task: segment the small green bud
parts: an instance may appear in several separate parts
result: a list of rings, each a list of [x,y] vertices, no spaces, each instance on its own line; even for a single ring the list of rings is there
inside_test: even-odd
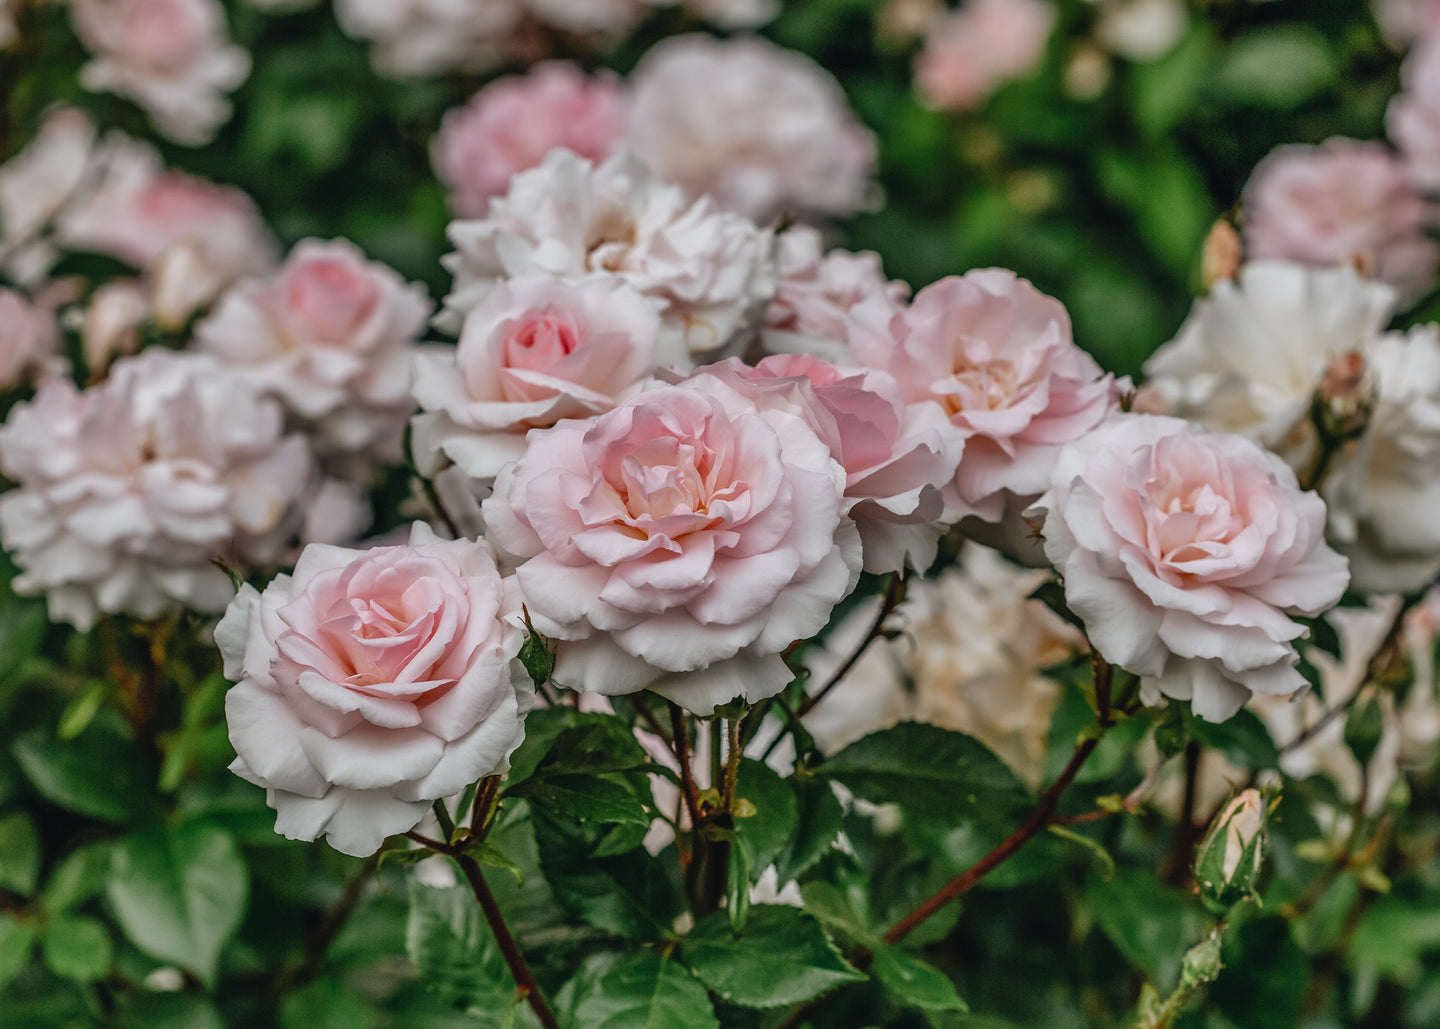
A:
[[[1216,818],[1199,847],[1195,870],[1196,881],[1203,899],[1212,910],[1222,913],[1241,901],[1255,897],[1255,886],[1261,866],[1267,805],[1259,791],[1247,788],[1231,800]]]
[[[549,681],[554,669],[555,659],[555,644],[537,631],[531,622],[528,610],[522,609],[525,628],[527,635],[518,656],[523,666],[537,687]]]

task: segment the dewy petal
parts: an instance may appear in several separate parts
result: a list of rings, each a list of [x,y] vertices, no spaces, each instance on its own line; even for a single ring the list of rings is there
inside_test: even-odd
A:
[[[277,812],[276,831],[287,838],[298,840],[315,840],[323,833],[332,847],[341,852],[356,857],[367,857],[376,852],[388,837],[416,829],[430,809],[430,801],[406,802],[379,790],[350,790],[334,786],[322,798],[296,796],[277,789],[270,790],[270,804]]]
[[[444,742],[422,730],[396,730],[363,723],[338,738],[333,738],[308,726],[300,731],[299,742],[305,754],[324,778],[335,785],[358,790],[372,790],[423,777],[433,769],[444,753]]]

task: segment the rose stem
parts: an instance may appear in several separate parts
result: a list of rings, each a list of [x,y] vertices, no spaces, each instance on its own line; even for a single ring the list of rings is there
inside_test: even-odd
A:
[[[801,718],[809,712],[828,695],[849,672],[881,634],[884,622],[902,599],[904,579],[893,572],[890,577],[881,607],[868,632],[859,645],[818,691],[803,702],[797,713]]]
[[[692,830],[697,829],[700,823],[699,798],[691,772],[687,733],[682,710],[672,701],[667,701],[671,718],[674,750],[679,764],[682,783],[682,790],[690,817]]]
[[[529,1005],[544,1029],[559,1029],[559,1024],[547,1004],[507,925],[478,863],[470,856],[452,852],[467,880],[485,915],[494,936],[521,994]]]

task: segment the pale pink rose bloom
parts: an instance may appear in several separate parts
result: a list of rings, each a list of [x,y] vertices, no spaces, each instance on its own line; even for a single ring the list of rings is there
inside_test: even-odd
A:
[[[0,497],[0,537],[20,568],[16,592],[47,595],[51,618],[88,629],[101,611],[153,618],[182,607],[208,613],[223,611],[233,592],[228,576],[211,562],[217,559],[263,564],[276,560],[301,519],[300,500],[312,482],[313,464],[302,437],[283,435],[279,406],[257,397],[207,357],[156,349],[117,362],[103,383],[81,393],[64,377],[43,382],[33,401],[16,405],[0,432],[0,467],[19,486]]]
[[[531,15],[547,25],[572,33],[597,35],[613,39],[630,30],[646,11],[645,0],[522,0]]]
[[[503,465],[521,455],[528,430],[550,426],[564,418],[585,418],[607,411],[635,392],[656,367],[660,330],[659,305],[616,278],[597,275],[569,281],[543,276],[526,276],[503,282],[467,316],[453,360],[430,354],[416,360],[414,394],[424,412],[414,420],[413,446],[422,472],[438,470],[447,458],[474,479],[488,485]]]
[[[1110,52],[1137,62],[1153,61],[1169,52],[1184,35],[1190,21],[1185,0],[1090,0],[1100,6],[1095,32],[1097,42]]]
[[[1440,261],[1440,245],[1426,235],[1426,222],[1431,215],[1402,164],[1385,145],[1334,138],[1319,146],[1290,145],[1277,148],[1258,164],[1244,190],[1245,217],[1244,234],[1248,256],[1259,259],[1276,258],[1317,265],[1358,263],[1378,278],[1396,287],[1402,295],[1414,299],[1432,284]]]
[[[381,74],[400,78],[427,77],[450,71],[483,72],[503,63],[509,50],[511,33],[520,25],[524,13],[521,0],[336,0],[334,7],[335,18],[346,35],[373,42],[372,63]]]
[[[826,252],[820,231],[810,226],[795,224],[777,237],[777,261],[780,277],[780,289],[766,311],[760,333],[762,348],[769,353],[812,353],[843,364],[847,359],[851,310],[874,297],[897,313],[909,295],[909,285],[885,278],[878,253],[832,249]]]
[[[721,28],[729,30],[746,29],[755,29],[773,20],[780,12],[780,0],[646,0],[654,6],[665,7],[681,5],[694,14]]]
[[[1204,433],[1180,419],[1143,415],[1117,415],[1061,451],[1049,490],[1031,511],[1044,515],[1044,550],[1063,577],[1067,604],[1083,621],[1094,648],[1109,662],[1142,676],[1142,697],[1155,704],[1162,695],[1191,702],[1195,714],[1212,722],[1230,718],[1252,694],[1285,695],[1307,687],[1293,643],[1308,631],[1289,615],[1317,615],[1337,603],[1349,581],[1347,562],[1324,542],[1325,504],[1312,492],[1300,492],[1293,472],[1280,459],[1240,436]]]
[[[690,35],[666,39],[651,49],[631,76],[633,99],[626,144],[663,179],[680,185],[693,197],[709,194],[722,206],[763,223],[787,213],[808,217],[844,216],[871,205],[877,146],[872,133],[857,120],[835,78],[807,57],[753,36],[720,41],[710,36]]]
[[[432,146],[432,162],[438,178],[447,186],[451,210],[463,217],[482,217],[491,198],[505,193],[514,174],[537,166],[551,150],[562,146],[587,159],[600,162],[611,153],[623,130],[624,104],[617,78],[607,74],[589,76],[571,62],[555,61],[538,64],[525,75],[501,78],[480,90],[462,107],[448,111]]]
[[[589,421],[568,420],[530,434],[525,454],[501,471],[483,510],[492,540],[522,561],[516,575],[537,630],[559,641],[555,681],[574,690],[614,695],[651,689],[699,715],[739,696],[752,702],[778,693],[793,677],[780,654],[794,641],[817,633],[859,577],[861,557],[858,533],[843,512],[844,471],[803,418],[785,407],[759,408],[737,394],[708,393],[683,385],[655,389]]]
[[[140,328],[153,314],[150,291],[141,280],[126,278],[109,280],[92,294],[81,323],[81,344],[87,370],[92,377],[98,377],[112,361],[121,356],[134,354],[140,347]]]
[[[506,771],[510,755],[524,739],[523,719],[533,700],[533,687],[515,659],[523,642],[514,592],[498,573],[492,553],[484,541],[444,541],[417,523],[409,544],[356,551],[317,543],[304,549],[292,576],[278,575],[262,593],[244,585],[214,632],[228,678],[237,683],[226,695],[226,720],[237,757],[230,770],[267,790],[267,802],[277,813],[276,831],[291,839],[313,840],[324,834],[336,850],[360,857],[377,851],[387,837],[418,826],[435,800],[454,795],[482,777]]]
[[[1402,68],[1402,91],[1391,99],[1387,112],[1387,131],[1399,149],[1414,182],[1428,193],[1440,194],[1440,18],[1437,18],[1437,30],[1408,56]]]
[[[0,266],[14,279],[27,286],[36,286],[43,280],[56,256],[53,246],[42,236],[96,166],[96,129],[89,117],[77,109],[62,107],[50,113],[25,148],[0,167]]]
[[[773,355],[752,368],[735,359],[696,370],[686,385],[711,393],[737,392],[762,408],[779,407],[797,411],[828,446],[846,472],[845,509],[862,536],[864,570],[874,573],[901,571],[908,565],[923,572],[934,560],[944,512],[943,489],[953,478],[965,442],[951,430],[943,411],[932,402],[906,403],[892,377],[875,369],[837,367],[811,354]]]
[[[59,331],[53,315],[34,304],[15,291],[0,287],[0,392],[10,391],[54,362],[59,343]]]
[[[745,344],[777,287],[772,234],[739,215],[719,210],[708,197],[690,203],[678,187],[665,183],[630,154],[618,154],[597,166],[564,149],[552,151],[540,166],[514,176],[506,196],[494,198],[484,219],[452,222],[448,234],[457,251],[443,259],[456,278],[436,325],[457,332],[465,314],[482,302],[500,281],[531,272],[572,278],[594,272],[612,275],[662,303],[662,351],[716,359]]]
[[[95,57],[80,72],[81,84],[88,90],[114,93],[130,98],[146,110],[158,132],[187,146],[205,144],[231,115],[231,104],[221,95],[240,85],[249,73],[250,61],[247,51],[229,42],[223,6],[215,0],[73,0],[71,10],[77,35]]]
[[[155,151],[143,143],[115,134],[107,138],[99,180],[61,213],[56,225],[56,242],[66,249],[110,255],[144,270],[175,244],[191,243],[204,266],[196,272],[207,276],[214,292],[242,276],[265,273],[275,264],[277,246],[251,199],[237,188],[217,185],[164,167]]]
[[[1397,50],[1404,50],[1422,37],[1440,30],[1440,0],[1372,0],[1373,14],[1388,42]]]
[[[955,434],[965,438],[964,454],[946,496],[950,513],[996,522],[1004,518],[1007,498],[1033,497],[1047,488],[1060,447],[1092,429],[1118,406],[1115,381],[1072,341],[1069,318],[1063,306],[1008,270],[984,269],[940,280],[920,292],[907,310],[888,316],[888,308],[866,309],[859,315],[851,338],[856,362],[888,371],[896,378],[907,401],[931,400],[945,411]]]
[[[300,241],[272,277],[246,282],[226,294],[196,330],[196,346],[215,357],[264,394],[277,397],[313,438],[317,451],[324,457],[368,456],[384,460],[399,460],[404,423],[414,407],[410,397],[411,367],[432,306],[422,285],[408,284],[389,267],[369,260],[347,240],[326,241]]]
[[[1001,83],[1024,77],[1040,63],[1056,19],[1055,6],[1046,0],[968,0],[960,7],[933,24],[915,66],[915,87],[926,104],[944,110],[968,110],[979,106]]]

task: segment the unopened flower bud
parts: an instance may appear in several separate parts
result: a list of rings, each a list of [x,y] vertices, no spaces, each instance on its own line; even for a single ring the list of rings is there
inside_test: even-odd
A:
[[[1375,390],[1364,356],[1357,351],[1348,351],[1337,356],[1328,367],[1314,398],[1312,415],[1322,436],[1332,441],[1340,442],[1358,437],[1365,430],[1373,407]]]
[[[1197,884],[1206,904],[1219,913],[1254,895],[1254,888],[1261,865],[1267,802],[1256,789],[1246,789],[1232,799],[1217,817],[1200,845],[1195,871]]]
[[[137,280],[117,280],[100,287],[94,294],[85,312],[81,333],[84,358],[92,376],[97,376],[117,357],[134,353],[139,347],[139,326],[151,314],[150,299],[144,287]]]
[[[1234,278],[1242,262],[1243,250],[1239,234],[1230,220],[1217,220],[1204,241],[1202,252],[1202,277],[1204,285],[1207,291],[1219,280]]]
[[[169,246],[157,259],[150,272],[154,295],[154,315],[158,324],[167,331],[178,331],[184,328],[196,311],[210,302],[219,290],[220,281],[206,261],[202,250],[187,238]]]

